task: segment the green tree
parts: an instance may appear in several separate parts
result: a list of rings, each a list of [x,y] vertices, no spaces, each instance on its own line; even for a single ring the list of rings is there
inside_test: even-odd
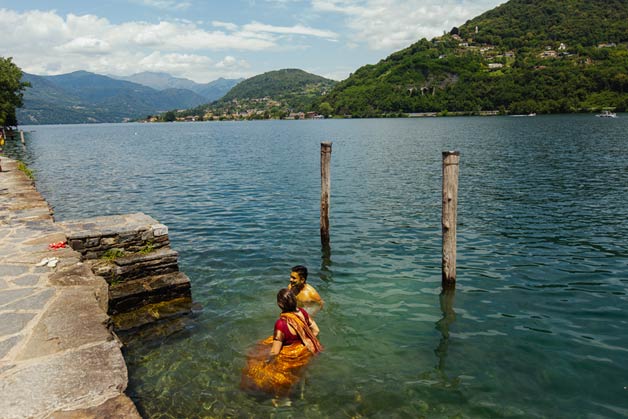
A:
[[[333,113],[333,109],[331,105],[327,102],[323,102],[319,105],[318,110],[318,112],[322,115],[327,116],[331,115]]]
[[[165,122],[172,122],[176,120],[176,116],[175,112],[171,110],[171,111],[166,112],[163,116],[164,123]]]
[[[17,125],[15,109],[23,105],[23,90],[31,85],[26,82],[21,82],[22,72],[20,68],[13,63],[11,57],[8,58],[0,57],[0,127],[9,127]]]

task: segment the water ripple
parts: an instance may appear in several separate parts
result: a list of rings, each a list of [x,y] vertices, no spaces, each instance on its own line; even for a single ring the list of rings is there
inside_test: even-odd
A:
[[[179,251],[181,267],[192,278],[194,299],[203,308],[185,321],[151,337],[135,336],[125,350],[130,372],[130,392],[145,417],[504,417],[624,417],[628,411],[626,400],[628,303],[628,208],[619,197],[628,195],[628,116],[609,121],[578,115],[529,118],[466,118],[170,124],[124,124],[38,127],[28,135],[27,151],[9,144],[7,151],[24,159],[37,171],[37,187],[55,209],[57,220],[142,211],[169,225],[172,244]],[[269,335],[278,312],[274,300],[277,290],[287,284],[290,266],[303,263],[310,268],[310,281],[327,302],[317,317],[326,351],[308,371],[304,399],[293,399],[293,405],[275,409],[269,399],[261,399],[239,392],[239,374],[246,352],[256,341]],[[458,285],[454,294],[440,294],[441,239],[441,151],[448,149],[461,150],[458,226]],[[331,255],[321,255],[319,235],[320,141],[332,140]]]

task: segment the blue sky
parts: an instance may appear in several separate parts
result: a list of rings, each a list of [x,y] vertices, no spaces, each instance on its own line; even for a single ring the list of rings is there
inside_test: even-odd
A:
[[[101,74],[128,75],[144,71],[164,72],[199,82],[209,82],[220,77],[231,78],[247,77],[282,68],[297,68],[337,80],[343,79],[363,65],[372,64],[424,37],[430,39],[506,1],[500,0],[246,0],[205,1],[187,0],[120,0],[78,1],[0,0],[0,56],[9,57],[26,72],[42,75],[62,74],[78,70],[85,70]]]

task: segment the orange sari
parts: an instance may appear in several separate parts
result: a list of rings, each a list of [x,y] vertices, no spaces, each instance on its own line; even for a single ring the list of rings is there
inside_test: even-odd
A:
[[[289,395],[294,384],[300,380],[304,368],[315,355],[324,349],[308,325],[299,317],[293,313],[282,313],[281,317],[296,331],[302,342],[282,347],[281,352],[267,363],[271,346],[273,342],[273,335],[259,342],[249,353],[247,357],[247,364],[242,373],[242,388],[272,394],[277,397],[285,397]]]

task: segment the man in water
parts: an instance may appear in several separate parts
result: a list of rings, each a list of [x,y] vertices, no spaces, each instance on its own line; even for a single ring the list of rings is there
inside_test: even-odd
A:
[[[314,314],[323,308],[324,302],[314,287],[306,283],[308,272],[306,266],[298,265],[292,268],[288,287],[296,296],[298,306],[306,308],[310,314]]]

